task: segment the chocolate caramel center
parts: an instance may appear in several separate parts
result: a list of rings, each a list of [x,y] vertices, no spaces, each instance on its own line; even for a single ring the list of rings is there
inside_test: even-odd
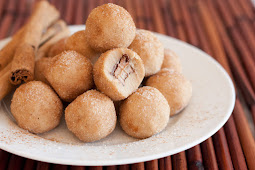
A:
[[[111,75],[112,75],[121,82],[124,87],[125,81],[131,73],[135,72],[134,68],[131,66],[129,62],[130,60],[129,56],[127,54],[123,54],[118,63],[115,64],[111,73]]]

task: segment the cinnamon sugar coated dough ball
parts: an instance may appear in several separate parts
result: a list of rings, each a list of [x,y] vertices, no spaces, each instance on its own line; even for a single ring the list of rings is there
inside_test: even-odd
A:
[[[17,88],[13,96],[11,104],[11,112],[15,119],[17,123],[20,127],[33,133],[43,133],[53,129],[59,124],[63,111],[63,106],[61,101],[58,97],[56,93],[50,87],[44,83],[39,81],[31,81],[24,84]]]
[[[154,74],[158,72],[161,68],[162,63],[164,58],[164,49],[163,45],[159,40],[152,32],[145,30],[137,30],[136,35],[134,40],[129,47],[130,49],[134,51],[140,56],[143,61],[145,69],[145,75],[146,77]]]
[[[145,73],[143,64],[141,58],[133,51],[126,48],[115,48],[117,49],[110,50],[102,54],[95,64],[93,70],[94,81],[97,89],[108,95],[113,101],[122,100],[126,98],[133,92],[138,88],[142,81]]]
[[[152,87],[145,86],[140,88],[126,99],[121,105],[120,110],[120,124],[122,128],[127,134],[136,138],[147,138],[162,131],[166,126],[169,120],[170,114],[170,109],[166,99],[164,97],[157,89]]]
[[[79,53],[78,53],[74,51],[65,51],[51,59],[49,64],[46,70],[45,71],[45,76],[48,81],[63,101],[69,102],[73,101],[76,97],[88,90],[92,88],[93,84],[93,77],[92,70],[93,68],[91,63],[90,60],[85,57]]]
[[[166,68],[172,69],[176,71],[177,72],[181,73],[182,72],[182,68],[181,64],[180,59],[173,51],[169,49],[165,49],[164,52],[164,58],[163,63],[161,67],[161,69]]]
[[[114,105],[111,99],[105,95],[95,90],[91,90],[86,92],[78,97],[66,108],[65,113],[65,118],[68,129],[72,132],[81,140],[85,142],[91,142],[99,140],[109,135],[114,129],[116,125],[116,121],[117,119],[115,110]]]
[[[66,50],[65,48],[66,44],[66,42],[67,38],[64,38],[60,40],[50,47],[49,51],[48,52],[48,57],[53,57],[57,55]]]
[[[98,58],[99,58],[100,54],[101,53],[97,52],[90,47],[86,39],[85,32],[86,31],[82,30],[75,33],[68,38],[66,42],[66,50],[72,50],[77,52],[81,54],[91,60],[92,63],[95,63]]]
[[[41,58],[37,61],[35,63],[35,67],[34,72],[35,80],[45,82],[43,83],[49,84],[49,83],[46,79],[44,75],[44,72],[47,67],[49,62],[51,58],[47,57],[43,57]]]
[[[108,3],[93,9],[91,13],[90,13],[86,22],[86,35],[90,46],[94,49],[98,51],[104,52],[110,49],[124,47],[128,47],[134,39],[136,30],[135,24],[131,16],[124,8],[114,4]]]
[[[150,86],[157,88],[165,97],[166,98],[171,109],[171,116],[172,116],[178,113],[187,106],[191,98],[192,94],[192,86],[190,82],[181,74],[173,70],[167,69],[163,69],[155,75],[151,76],[147,81],[145,85]]]

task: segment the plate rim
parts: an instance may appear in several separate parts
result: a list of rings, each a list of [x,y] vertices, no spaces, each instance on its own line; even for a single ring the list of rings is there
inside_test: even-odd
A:
[[[3,146],[0,141],[0,147],[1,149],[6,151],[15,155],[19,155],[19,156],[39,161],[58,164],[69,165],[92,166],[101,166],[116,165],[131,164],[133,163],[149,161],[154,159],[158,159],[163,157],[172,155],[188,149],[196,145],[201,143],[207,139],[215,134],[227,121],[231,115],[234,108],[235,104],[236,95],[234,85],[230,77],[224,68],[212,57],[208,54],[196,47],[183,41],[177,39],[169,36],[154,32],[153,33],[155,34],[172,40],[190,47],[191,48],[197,52],[201,53],[209,59],[213,64],[217,66],[227,80],[230,86],[231,90],[231,94],[233,94],[232,98],[225,117],[224,116],[224,120],[220,123],[209,133],[200,138],[195,140],[187,145],[181,147],[177,147],[176,149],[155,154],[153,154],[145,156],[139,156],[139,158],[134,158],[132,157],[123,159],[123,158],[120,160],[116,159],[104,161],[96,160],[98,161],[90,160],[89,161],[79,160],[73,161],[73,160],[54,158],[55,159],[50,158],[37,156],[30,154],[28,154],[25,152],[14,150],[10,148]],[[82,26],[84,29],[84,25],[68,25],[69,29],[80,29]],[[8,38],[2,39],[0,41],[8,41],[9,37]]]

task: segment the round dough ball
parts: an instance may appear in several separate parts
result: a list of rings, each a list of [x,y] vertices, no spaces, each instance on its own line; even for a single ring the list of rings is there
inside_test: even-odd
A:
[[[163,63],[161,67],[161,69],[166,68],[175,70],[175,71],[180,73],[182,72],[182,68],[181,64],[180,59],[173,51],[169,49],[165,49],[164,52],[164,58]]]
[[[94,81],[97,88],[108,96],[115,101],[122,100],[126,98],[133,92],[138,88],[142,81],[145,73],[143,64],[141,58],[134,52],[126,48],[115,48],[117,49],[110,50],[102,54],[95,64],[93,69]]]
[[[13,96],[11,104],[11,112],[17,122],[18,126],[33,133],[43,133],[53,129],[59,124],[63,111],[63,106],[61,101],[58,97],[56,93],[47,85],[42,82],[38,81],[31,81],[24,84],[17,88]]]
[[[35,65],[34,74],[35,80],[44,82],[45,83],[49,85],[49,83],[45,77],[44,74],[45,69],[48,67],[48,64],[51,59],[52,58],[47,57],[44,57],[40,58],[37,62],[36,60]]]
[[[136,35],[134,40],[129,47],[129,48],[137,53],[141,58],[144,64],[145,70],[145,75],[146,77],[154,74],[158,72],[161,68],[162,62],[163,64],[164,54],[164,49],[163,45],[159,40],[152,32],[145,30],[137,30]]]
[[[147,81],[145,85],[150,86],[157,88],[165,97],[166,98],[171,109],[171,116],[172,116],[178,113],[187,106],[191,98],[192,94],[192,86],[190,82],[181,74],[172,70],[168,69],[164,68],[166,69],[163,69],[155,75],[150,77]]]
[[[140,88],[126,99],[121,105],[120,110],[120,124],[122,128],[127,134],[136,138],[147,138],[162,131],[166,126],[169,120],[170,114],[170,109],[166,99],[164,97],[157,89],[152,87],[145,86]]]
[[[110,3],[94,8],[91,13],[90,13],[86,22],[86,34],[88,42],[92,48],[98,51],[104,52],[113,48],[128,47],[134,39],[136,30],[135,24],[130,14],[123,8],[117,5]]]
[[[49,64],[44,73],[46,78],[50,84],[54,89],[63,101],[69,102],[73,101],[75,98],[93,87],[93,77],[92,70],[93,68],[91,63],[90,60],[85,57],[79,53],[78,53],[74,51],[65,51],[51,59]]]
[[[74,100],[65,110],[65,118],[68,129],[72,132],[81,140],[85,142],[91,142],[99,140],[109,135],[114,129],[116,125],[116,121],[117,119],[115,110],[113,102],[110,98],[103,94],[95,90],[90,90],[81,95]]]
[[[65,47],[67,38],[64,38],[60,40],[53,45],[51,47],[48,52],[48,57],[53,57],[61,53],[66,50]]]
[[[99,57],[100,55],[101,54],[97,52],[90,47],[86,39],[85,32],[86,31],[82,30],[75,33],[68,38],[66,42],[66,50],[72,50],[77,52],[88,58],[94,64]]]

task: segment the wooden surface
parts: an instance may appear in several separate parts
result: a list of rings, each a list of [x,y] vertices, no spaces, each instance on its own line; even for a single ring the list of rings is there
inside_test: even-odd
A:
[[[67,166],[51,164],[35,161],[20,157],[0,150],[0,170],[5,169],[38,169],[42,170],[55,169],[73,170],[96,169],[119,169],[124,170],[133,169],[137,170],[144,169],[164,169],[168,170],[173,169],[243,169],[255,169],[255,144],[254,140],[255,106],[255,10],[250,0],[141,0],[50,0],[61,12],[63,18],[69,24],[84,24],[89,13],[93,8],[104,3],[112,2],[124,7],[131,13],[138,28],[146,29],[168,35],[185,41],[203,50],[220,62],[220,63],[228,72],[235,84],[237,96],[235,108],[232,115],[226,124],[213,136],[202,143],[190,149],[177,154],[156,160],[128,165],[101,167],[83,167]],[[10,36],[18,30],[26,20],[30,12],[33,5],[36,0],[0,0],[0,39]]]

